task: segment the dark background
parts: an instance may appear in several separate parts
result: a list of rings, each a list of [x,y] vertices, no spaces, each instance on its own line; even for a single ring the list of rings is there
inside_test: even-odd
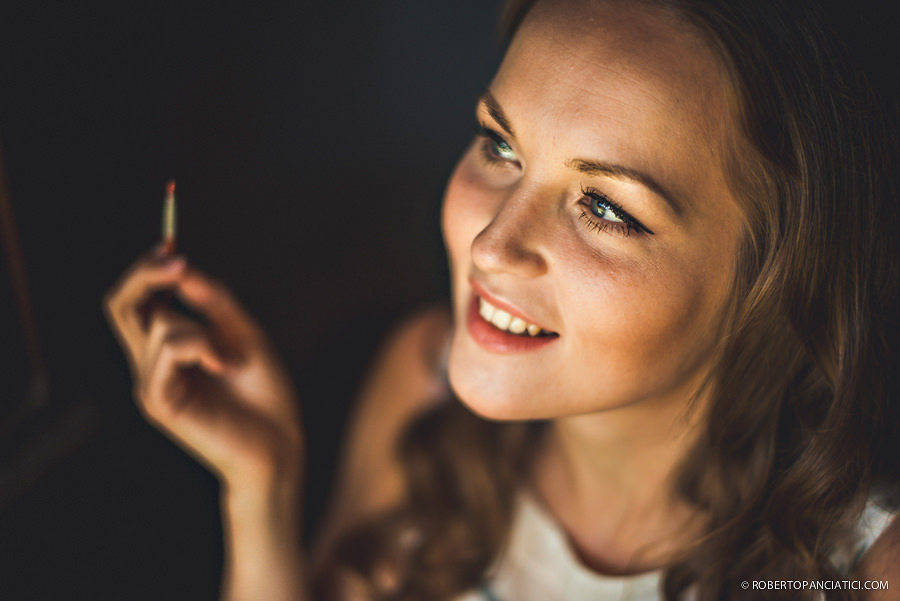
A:
[[[439,230],[439,205],[444,182],[472,132],[474,99],[489,81],[499,56],[495,25],[499,2],[392,0],[326,4],[289,1],[263,3],[94,0],[86,2],[3,2],[0,6],[0,140],[49,378],[49,397],[42,406],[20,412],[28,372],[4,260],[0,280],[3,338],[0,449],[0,599],[216,599],[222,557],[216,481],[138,417],[125,362],[101,315],[100,297],[132,260],[157,241],[163,188],[169,178],[178,179],[181,249],[195,264],[227,282],[266,328],[291,367],[301,393],[310,440],[309,531],[324,502],[343,418],[368,359],[390,323],[410,309],[445,298],[447,274]]]

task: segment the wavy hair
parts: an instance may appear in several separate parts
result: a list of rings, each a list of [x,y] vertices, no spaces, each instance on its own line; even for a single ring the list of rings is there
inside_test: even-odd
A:
[[[886,53],[854,25],[853,11],[825,10],[821,4],[756,0],[635,0],[668,11],[695,29],[719,56],[738,134],[726,150],[729,183],[745,215],[727,323],[707,390],[711,399],[706,429],[680,468],[680,493],[708,517],[705,535],[664,571],[663,592],[672,601],[692,591],[698,601],[751,598],[738,584],[753,579],[839,579],[830,557],[849,542],[864,503],[876,497],[896,508],[900,478],[900,293],[900,215],[896,169],[900,162],[898,100],[878,71]],[[328,598],[336,578],[356,578],[371,599],[445,601],[476,585],[502,548],[510,529],[516,492],[526,475],[542,424],[491,423],[474,416],[458,402],[448,402],[411,423],[398,447],[407,479],[408,499],[399,509],[347,532],[319,580],[321,598]],[[511,0],[504,7],[503,25],[511,37],[535,0]],[[854,599],[853,591],[827,591],[828,599]],[[790,598],[814,598],[811,592],[788,591]]]

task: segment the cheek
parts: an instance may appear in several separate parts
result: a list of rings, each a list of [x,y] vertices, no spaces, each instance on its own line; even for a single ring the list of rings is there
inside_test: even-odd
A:
[[[442,212],[442,229],[444,240],[454,274],[467,267],[469,250],[474,239],[491,221],[495,204],[493,196],[481,185],[478,179],[473,176],[468,156],[464,156],[452,174],[445,191]]]
[[[691,375],[706,364],[712,350],[722,302],[719,294],[717,278],[710,279],[705,271],[670,256],[666,260],[654,261],[619,259],[608,257],[585,257],[581,270],[570,272],[565,294],[559,296],[568,331],[574,333],[570,356],[582,358],[578,363],[585,385],[585,400],[590,399],[597,389],[603,389],[616,404],[635,400],[676,388],[692,379]]]

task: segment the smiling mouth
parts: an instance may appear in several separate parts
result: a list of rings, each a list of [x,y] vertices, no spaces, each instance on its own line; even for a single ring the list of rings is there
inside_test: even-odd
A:
[[[515,317],[506,311],[496,307],[480,296],[478,298],[478,311],[480,316],[487,322],[499,330],[515,335],[525,337],[542,337],[559,336],[556,333],[545,330],[518,317]]]

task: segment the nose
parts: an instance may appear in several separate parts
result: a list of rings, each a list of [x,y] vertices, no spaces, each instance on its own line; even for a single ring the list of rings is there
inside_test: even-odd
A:
[[[548,265],[541,241],[546,234],[547,224],[546,214],[541,213],[536,191],[527,195],[520,189],[502,203],[491,221],[473,240],[471,248],[472,260],[476,267],[484,272],[513,274],[525,277],[536,277],[546,272]]]

